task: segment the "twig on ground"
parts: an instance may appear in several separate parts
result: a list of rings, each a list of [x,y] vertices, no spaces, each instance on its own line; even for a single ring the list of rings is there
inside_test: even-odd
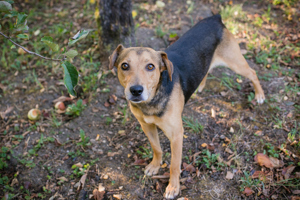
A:
[[[15,42],[8,36],[7,36],[1,32],[0,33],[1,35],[10,41],[15,45],[21,48],[26,52],[30,54],[35,55],[46,60],[56,61],[57,62],[61,62],[65,60],[67,58],[65,57],[61,58],[63,59],[56,59],[45,57],[37,53],[30,51],[24,47],[20,45]]]

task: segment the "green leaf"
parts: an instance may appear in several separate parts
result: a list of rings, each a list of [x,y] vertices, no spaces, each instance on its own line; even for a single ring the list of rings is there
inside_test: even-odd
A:
[[[17,18],[17,22],[16,26],[18,27],[19,25],[23,25],[25,23],[27,16],[26,14],[22,13],[18,13]]]
[[[77,85],[78,81],[78,72],[75,66],[73,66],[70,62],[66,61],[62,64],[62,65],[64,69],[64,83],[68,90],[69,94],[76,96],[76,94],[74,90],[74,87]]]
[[[5,1],[0,1],[0,12],[9,13],[12,9],[12,8],[11,4]]]
[[[11,4],[14,4],[14,1],[10,0],[4,0],[7,2]]]
[[[74,40],[69,42],[68,45],[70,45],[70,46],[74,44],[78,41],[84,39],[89,33],[89,31],[85,30],[83,30],[83,31],[78,34],[78,33],[71,39],[75,39]]]
[[[52,49],[53,52],[55,52],[59,50],[59,48],[58,44],[53,43],[53,38],[49,36],[46,36],[42,38],[41,41],[43,42]]]
[[[78,55],[78,52],[75,50],[69,50],[68,52],[64,53],[64,55],[70,58],[73,58]]]
[[[20,34],[16,36],[19,38],[24,39],[29,39],[28,35],[24,34]]]

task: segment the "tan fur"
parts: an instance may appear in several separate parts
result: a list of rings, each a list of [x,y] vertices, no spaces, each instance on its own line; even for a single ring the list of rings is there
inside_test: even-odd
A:
[[[256,73],[248,64],[243,55],[242,55],[238,44],[232,33],[231,33],[226,29],[224,29],[223,38],[220,44],[215,51],[210,67],[209,71],[213,68],[217,66],[223,66],[228,67],[236,73],[241,75],[251,80],[253,84],[255,92],[255,99],[256,97],[258,103],[262,103],[265,99],[265,97],[264,92],[257,77]],[[207,74],[204,79],[202,81],[198,90],[200,92],[202,91],[205,85]]]
[[[165,193],[165,197],[173,197],[177,195],[180,191],[180,185],[179,181],[181,160],[182,158],[183,128],[181,115],[183,110],[184,102],[184,98],[183,93],[178,82],[174,88],[171,96],[170,101],[166,109],[166,113],[161,117],[154,116],[145,116],[137,107],[130,106],[132,112],[136,118],[137,118],[149,140],[153,151],[153,159],[151,163],[145,168],[145,174],[150,176],[158,173],[159,168],[162,161],[162,151],[160,145],[158,136],[157,127],[158,127],[163,131],[170,141],[171,145],[171,156],[170,177],[169,184],[167,188]]]
[[[153,160],[145,169],[145,174],[150,176],[158,173],[162,160],[162,151],[159,140],[157,128],[158,126],[169,139],[171,144],[171,154],[170,177],[169,183],[164,194],[165,198],[173,198],[179,194],[180,190],[180,185],[179,180],[182,155],[183,132],[182,117],[182,113],[185,101],[182,89],[178,81],[175,84],[166,107],[163,107],[164,103],[159,101],[167,101],[167,99],[160,99],[156,106],[142,111],[143,107],[138,103],[129,102],[130,109],[141,125],[142,128],[149,140],[153,151]],[[110,68],[117,67],[119,80],[121,84],[125,89],[125,96],[130,95],[130,87],[136,85],[142,85],[148,96],[145,102],[150,102],[154,97],[159,86],[160,76],[162,71],[167,70],[171,79],[173,71],[173,64],[169,61],[166,53],[147,48],[136,47],[130,48],[125,48],[120,44],[110,57]],[[228,30],[224,29],[224,34],[221,42],[214,53],[210,67],[210,69],[218,65],[227,66],[237,73],[249,78],[253,82],[258,102],[263,102],[264,98],[264,94],[256,75],[255,71],[251,69],[242,55],[238,45],[233,36]],[[151,71],[144,70],[149,63],[155,65],[155,70]],[[121,69],[122,63],[128,63],[130,66],[130,71]],[[200,85],[198,91],[202,91],[205,85],[207,73]],[[158,113],[164,108],[164,113],[160,118],[154,113]]]

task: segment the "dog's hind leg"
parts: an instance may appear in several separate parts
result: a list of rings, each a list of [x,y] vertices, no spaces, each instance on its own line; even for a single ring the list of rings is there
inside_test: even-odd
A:
[[[148,139],[150,142],[153,152],[153,157],[152,162],[148,165],[146,166],[145,170],[145,174],[149,176],[151,176],[157,174],[160,168],[160,167],[162,160],[162,152],[159,140],[158,133],[156,125],[152,124],[149,124],[141,122],[140,123],[144,132],[148,138]]]
[[[244,57],[241,53],[239,46],[234,37],[227,29],[224,29],[223,37],[221,42],[219,46],[218,46],[216,50],[212,61],[212,65],[216,65],[213,63],[223,63],[224,66],[228,67],[235,72],[251,80],[253,84],[255,92],[255,97],[258,103],[261,104],[264,102],[265,98],[264,92],[261,86],[258,78],[255,71],[251,68],[250,67]]]
[[[201,82],[198,88],[198,92],[201,93],[203,90],[205,86],[208,73],[207,73]]]

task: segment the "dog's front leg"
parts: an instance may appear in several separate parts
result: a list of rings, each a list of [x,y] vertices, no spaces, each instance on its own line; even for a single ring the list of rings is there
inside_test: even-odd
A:
[[[183,136],[183,130],[182,123],[183,122],[179,121],[178,122],[175,126],[168,127],[172,129],[170,131],[166,130],[165,135],[169,138],[171,145],[171,156],[170,177],[169,184],[167,187],[165,192],[164,197],[168,199],[172,199],[178,195],[180,191],[180,185],[179,178],[181,170],[180,171],[181,165],[182,154]]]
[[[152,124],[148,124],[146,123],[140,122],[141,125],[143,130],[146,135],[147,136],[152,148],[153,152],[153,157],[152,162],[148,165],[146,166],[145,170],[145,174],[149,176],[151,176],[157,174],[160,168],[160,167],[162,160],[162,152],[159,140],[158,133],[156,125]]]

